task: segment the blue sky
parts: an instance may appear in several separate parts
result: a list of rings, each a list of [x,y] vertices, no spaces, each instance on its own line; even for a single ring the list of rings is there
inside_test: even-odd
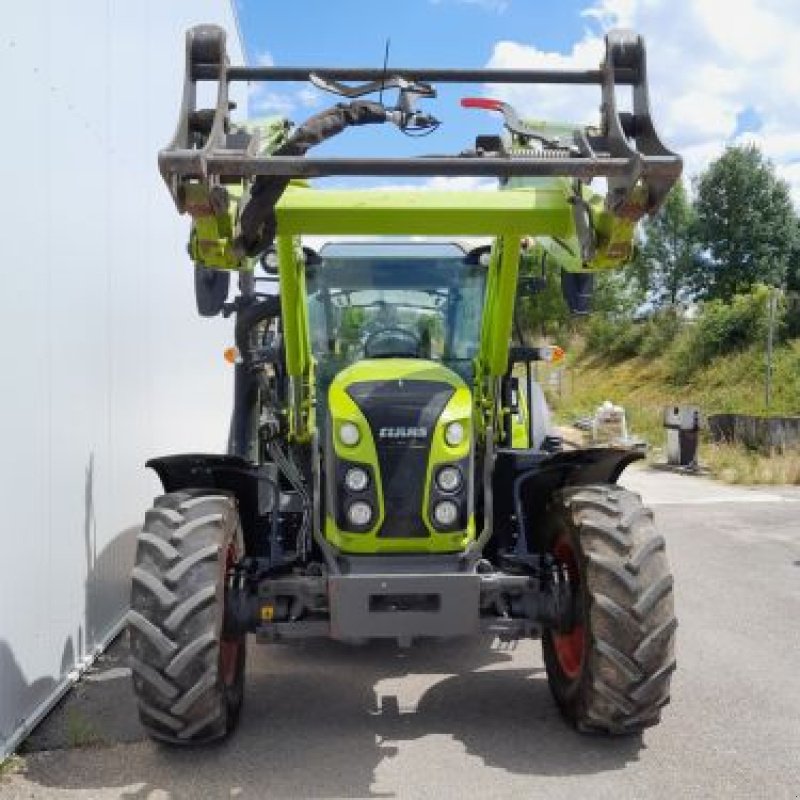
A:
[[[357,64],[381,65],[386,37],[391,38],[392,60],[401,63],[441,66],[481,66],[489,59],[495,42],[517,32],[529,31],[522,39],[535,40],[539,47],[568,50],[586,20],[580,17],[586,3],[578,0],[474,0],[470,2],[463,0],[405,0],[393,3],[382,0],[309,0],[277,4],[260,0],[236,0],[249,60],[254,64],[260,53],[269,52],[279,64],[329,63],[334,65]]]
[[[590,68],[597,65],[603,56],[603,31],[616,26],[630,27],[646,36],[652,103],[656,123],[667,144],[683,154],[688,179],[697,174],[730,143],[756,142],[791,186],[800,208],[800,12],[800,4],[793,0],[651,0],[406,0],[392,3],[385,0],[298,0],[278,4],[267,0],[235,0],[250,64],[381,66],[386,37],[391,39],[390,65]],[[501,121],[485,112],[460,110],[457,99],[464,94],[493,95],[513,103],[524,116],[596,123],[599,91],[579,89],[508,87],[439,87],[440,97],[425,106],[445,123],[433,137],[409,141],[393,128],[357,130],[322,146],[317,154],[360,153],[364,155],[454,152],[471,145],[476,133],[498,132]],[[250,100],[250,116],[281,113],[298,122],[334,99],[296,84],[254,88]]]
[[[409,0],[397,3],[345,0],[286,3],[277,8],[261,0],[237,0],[236,4],[249,64],[381,66],[387,37],[390,41],[389,65],[407,66],[484,67],[492,56],[495,44],[516,32],[535,27],[537,45],[552,50],[570,50],[576,35],[592,21],[580,16],[585,4],[576,0],[549,2],[514,0]],[[418,141],[404,137],[394,128],[353,130],[315,151],[319,154],[359,153],[363,155],[456,152],[472,145],[476,134],[500,132],[500,117],[479,111],[463,111],[458,104],[460,96],[491,93],[490,88],[439,85],[437,100],[423,102],[423,107],[445,123],[435,135]],[[296,122],[339,98],[303,90],[300,84],[287,84],[280,86],[254,88],[250,105],[251,117],[271,113],[285,113]]]

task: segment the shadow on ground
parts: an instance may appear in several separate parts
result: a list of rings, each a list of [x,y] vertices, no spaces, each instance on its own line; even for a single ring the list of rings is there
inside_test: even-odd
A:
[[[119,788],[121,798],[142,798],[159,789],[173,798],[208,796],[264,796],[265,792],[281,797],[372,797],[377,767],[396,756],[405,743],[433,734],[444,734],[463,744],[468,755],[480,758],[485,765],[523,775],[571,775],[616,770],[637,759],[643,746],[641,737],[614,739],[581,737],[568,728],[555,710],[541,667],[518,668],[537,651],[525,644],[525,659],[482,639],[454,642],[429,642],[404,651],[385,641],[356,648],[330,641],[264,648],[251,645],[245,711],[237,734],[220,744],[199,749],[162,748],[147,741],[132,745],[74,750],[55,756],[44,753],[28,757],[25,777],[43,786],[76,789]],[[130,689],[127,682],[115,680],[117,708],[125,712],[128,736],[140,728],[129,716]]]

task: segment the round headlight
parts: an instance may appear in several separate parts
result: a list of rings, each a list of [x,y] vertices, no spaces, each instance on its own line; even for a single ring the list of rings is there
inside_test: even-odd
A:
[[[360,492],[366,489],[369,483],[369,475],[365,470],[359,467],[351,467],[345,472],[344,482],[347,489],[352,492]]]
[[[462,476],[460,470],[454,466],[445,466],[439,470],[436,476],[436,483],[440,490],[444,492],[455,492],[460,488],[462,481]]]
[[[343,422],[339,428],[339,438],[342,444],[349,446],[354,446],[358,444],[360,440],[360,432],[358,426],[352,422]]]
[[[361,501],[356,501],[347,508],[347,518],[350,524],[355,527],[363,527],[368,525],[372,519],[372,508],[368,503]]]
[[[463,425],[459,422],[450,422],[445,429],[445,439],[448,445],[452,447],[458,446],[463,442],[465,435],[465,430]]]
[[[458,517],[458,508],[455,502],[449,500],[445,500],[438,503],[434,506],[433,513],[435,523],[441,527],[450,527],[455,523]]]

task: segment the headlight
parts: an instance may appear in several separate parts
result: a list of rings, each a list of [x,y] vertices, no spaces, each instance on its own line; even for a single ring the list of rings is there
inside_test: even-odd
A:
[[[360,492],[366,489],[369,484],[369,475],[365,470],[359,467],[351,467],[345,472],[344,482],[347,489],[352,492]]]
[[[356,501],[347,507],[347,518],[350,524],[355,527],[365,527],[371,522],[373,513],[371,507],[368,503],[361,501]]]
[[[433,513],[434,520],[437,526],[445,528],[453,525],[456,521],[458,517],[458,508],[455,502],[449,500],[445,500],[438,503],[434,506]]]
[[[439,489],[444,492],[455,492],[461,487],[462,481],[461,471],[456,466],[445,466],[440,469],[436,475],[436,482]]]
[[[343,422],[339,428],[339,438],[342,444],[351,447],[357,445],[360,440],[360,432],[358,426],[352,422]]]
[[[459,422],[450,422],[445,429],[445,439],[448,445],[452,447],[458,446],[463,442],[465,435],[465,430],[463,425]]]

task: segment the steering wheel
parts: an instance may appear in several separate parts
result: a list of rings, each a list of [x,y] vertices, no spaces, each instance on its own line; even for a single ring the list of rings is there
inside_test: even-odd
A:
[[[402,327],[389,327],[374,332],[367,337],[363,344],[365,357],[372,358],[401,357],[405,356],[418,357],[421,349],[421,339],[413,333]],[[403,340],[409,345],[404,345]]]

